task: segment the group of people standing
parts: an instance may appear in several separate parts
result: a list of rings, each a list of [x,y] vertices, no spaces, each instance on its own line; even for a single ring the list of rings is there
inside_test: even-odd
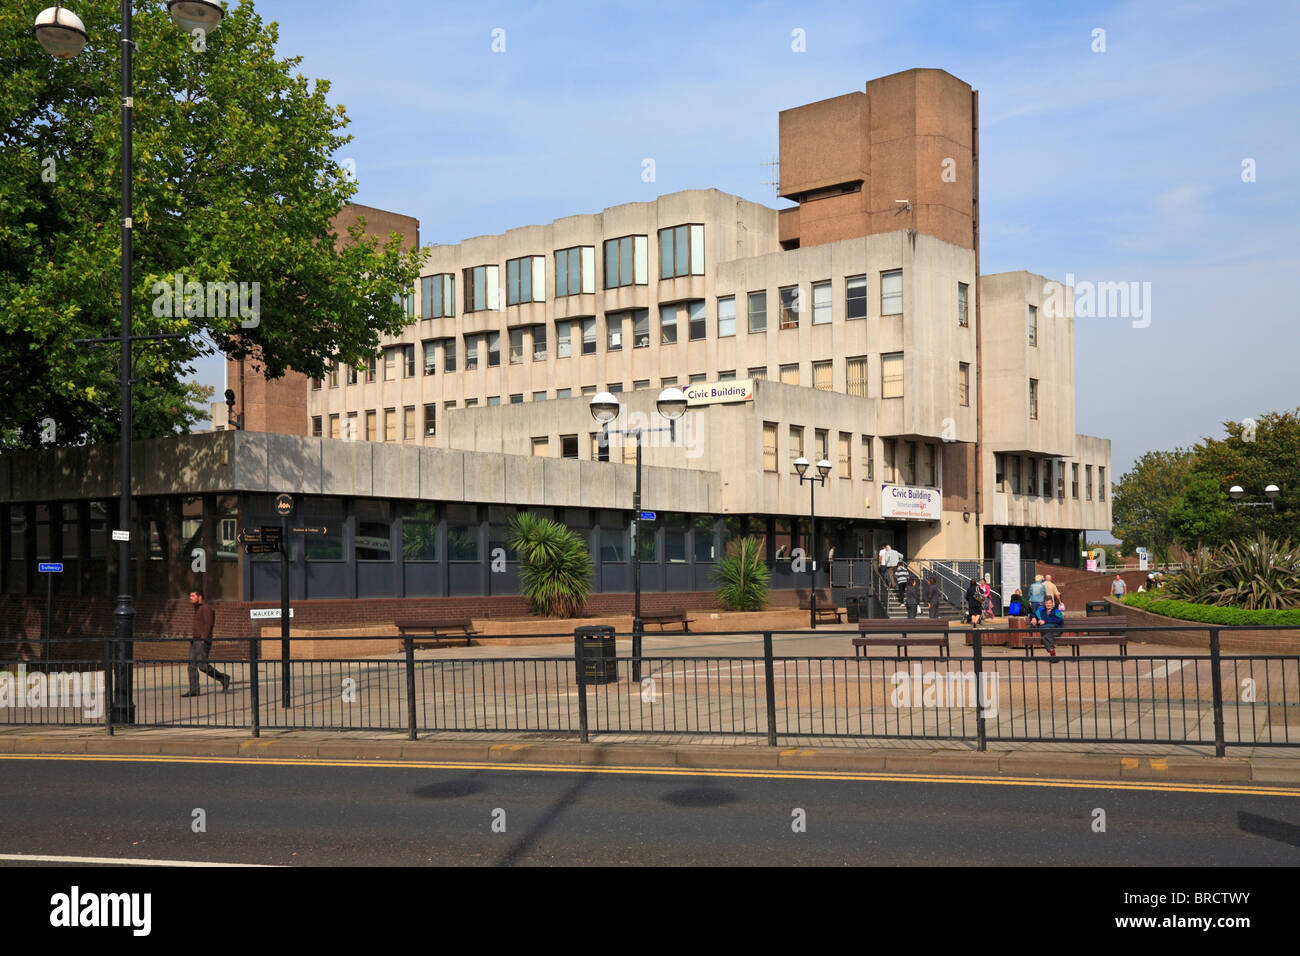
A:
[[[922,602],[928,605],[928,617],[938,620],[940,608],[940,590],[936,577],[930,574],[924,582],[908,568],[901,552],[886,543],[878,554],[879,570],[884,588],[894,587],[898,602],[905,606],[908,619],[916,619]]]

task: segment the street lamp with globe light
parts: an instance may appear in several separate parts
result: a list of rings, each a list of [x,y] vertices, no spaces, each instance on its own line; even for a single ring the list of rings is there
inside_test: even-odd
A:
[[[675,422],[683,416],[687,406],[687,397],[681,389],[671,387],[661,390],[656,402],[657,412],[670,423],[667,428],[649,428],[639,427],[615,431],[608,426],[620,415],[622,407],[616,396],[608,392],[601,392],[594,395],[589,403],[589,410],[594,420],[601,426],[600,443],[607,446],[609,435],[615,434],[636,440],[635,474],[635,487],[631,528],[631,545],[633,560],[634,598],[632,681],[640,682],[643,623],[641,617],[639,526],[641,510],[642,480],[642,435],[667,431],[671,439],[675,439]]]
[[[1258,527],[1255,509],[1265,507],[1275,511],[1277,507],[1275,503],[1280,494],[1280,488],[1275,484],[1270,483],[1263,489],[1267,500],[1261,501],[1243,501],[1245,490],[1239,485],[1231,486],[1228,493],[1237,506],[1251,509],[1253,535],[1258,536]]]
[[[809,542],[811,553],[809,557],[810,589],[810,628],[816,629],[816,558],[817,552],[815,506],[815,487],[819,484],[823,486],[831,470],[831,463],[825,457],[816,463],[817,475],[806,475],[810,462],[801,456],[792,463],[798,474],[801,485],[807,482],[810,487],[810,531]]]
[[[115,648],[114,691],[110,707],[113,723],[126,724],[134,723],[134,710],[131,665],[134,610],[130,590],[130,541],[132,393],[132,342],[185,337],[185,332],[141,337],[132,334],[132,294],[131,273],[132,255],[133,83],[132,58],[135,47],[132,37],[132,0],[121,0],[121,22],[121,328],[119,337],[77,340],[77,344],[119,343],[120,347],[120,475],[119,528],[113,535],[119,541],[118,594],[114,615]],[[59,3],[40,12],[33,27],[37,40],[52,55],[67,60],[81,53],[89,38],[82,19]],[[187,32],[210,31],[216,28],[225,13],[221,5],[211,0],[169,0],[168,7],[174,21]]]

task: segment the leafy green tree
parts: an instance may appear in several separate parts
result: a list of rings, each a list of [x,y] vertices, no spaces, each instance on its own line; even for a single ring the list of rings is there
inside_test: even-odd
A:
[[[1218,479],[1204,472],[1192,472],[1182,496],[1170,508],[1169,521],[1177,543],[1186,551],[1199,551],[1203,547],[1214,547],[1222,541],[1224,532],[1234,517],[1233,508]]]
[[[349,140],[345,110],[327,102],[328,81],[310,81],[296,70],[301,58],[276,56],[277,26],[262,22],[250,0],[229,5],[220,27],[201,41],[176,29],[162,0],[135,0],[133,322],[135,333],[183,332],[181,339],[136,347],[135,434],[146,438],[186,429],[206,416],[206,390],[189,383],[196,358],[219,351],[233,358],[254,357],[272,379],[291,369],[318,378],[335,358],[353,365],[376,353],[381,335],[399,333],[407,320],[394,295],[410,291],[418,274],[418,252],[403,253],[395,236],[382,246],[358,224],[341,244],[330,223],[358,187],[335,155]],[[119,4],[114,0],[78,0],[75,7],[91,38],[79,56],[64,61],[46,53],[31,30],[39,6],[7,2],[0,11],[0,61],[6,68],[0,91],[0,365],[7,371],[0,409],[0,449],[40,444],[43,420],[52,419],[56,444],[115,439],[118,429],[117,349],[77,347],[72,340],[119,334],[120,245]],[[178,275],[183,295],[174,297]]]
[[[508,546],[519,555],[521,591],[529,602],[531,613],[549,616],[574,617],[583,611],[590,593],[593,571],[590,553],[579,535],[557,522],[523,511],[512,519],[508,529]]]
[[[1232,508],[1222,538],[1241,539],[1254,537],[1256,522],[1259,531],[1271,537],[1300,539],[1300,483],[1300,409],[1290,411],[1264,413],[1254,420],[1224,422],[1225,438],[1207,438],[1197,446],[1196,473],[1211,476],[1225,493],[1233,484],[1243,487],[1245,501],[1264,501],[1263,489],[1270,484],[1277,484],[1282,491],[1273,508]]]
[[[1150,548],[1159,563],[1167,563],[1170,547],[1175,541],[1175,533],[1170,519],[1172,506],[1182,498],[1195,458],[1194,450],[1179,448],[1171,452],[1151,451],[1140,457],[1112,490],[1112,533],[1122,540],[1122,554],[1131,555],[1138,546]]]
[[[716,593],[720,604],[728,610],[749,611],[761,610],[766,604],[770,572],[764,559],[765,546],[760,539],[751,536],[734,540],[728,543],[726,554],[717,564],[713,572],[713,577],[718,586]]]

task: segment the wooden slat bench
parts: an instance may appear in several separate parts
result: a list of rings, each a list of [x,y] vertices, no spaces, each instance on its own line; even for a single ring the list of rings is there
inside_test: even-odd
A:
[[[1095,616],[1082,619],[1081,623],[1075,623],[1073,627],[1086,627],[1087,631],[1081,632],[1065,627],[1057,630],[1056,645],[1072,648],[1073,656],[1078,657],[1082,646],[1105,645],[1118,645],[1120,657],[1126,656],[1127,640],[1126,628],[1127,622],[1123,616]],[[1047,630],[1030,625],[1020,640],[1027,657],[1032,657],[1035,649],[1043,646],[1042,630]],[[1111,629],[1109,633],[1102,629]]]
[[[941,657],[947,657],[949,652],[948,622],[912,619],[906,621],[881,619],[859,622],[860,636],[852,639],[852,643],[858,656],[865,656],[866,648],[872,646],[895,646],[897,656],[907,657],[909,646],[938,646]],[[905,630],[909,632],[905,638],[901,632]],[[889,633],[895,636],[882,636]]]
[[[838,623],[842,622],[842,613],[833,600],[828,589],[816,589],[815,593],[817,606],[816,617],[819,622],[824,619]],[[808,589],[796,589],[796,595],[799,601],[798,606],[800,610],[811,610],[811,597]]]
[[[394,622],[402,639],[411,636],[417,647],[423,643],[445,640],[458,639],[463,636],[467,647],[472,645],[471,637],[481,633],[474,627],[472,620],[467,618],[436,621],[404,621]]]
[[[678,608],[673,608],[667,611],[655,612],[643,612],[641,616],[643,624],[655,623],[659,625],[660,632],[664,630],[666,624],[681,624],[683,631],[689,632],[689,624],[695,620],[687,618],[685,610]]]

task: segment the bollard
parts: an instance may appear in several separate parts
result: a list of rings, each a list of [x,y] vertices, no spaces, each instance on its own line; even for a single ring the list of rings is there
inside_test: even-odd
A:
[[[768,746],[777,747],[776,712],[774,668],[772,636],[770,631],[763,633],[765,683]]]
[[[251,736],[260,738],[260,684],[259,680],[260,646],[256,637],[249,640],[251,715]]]

